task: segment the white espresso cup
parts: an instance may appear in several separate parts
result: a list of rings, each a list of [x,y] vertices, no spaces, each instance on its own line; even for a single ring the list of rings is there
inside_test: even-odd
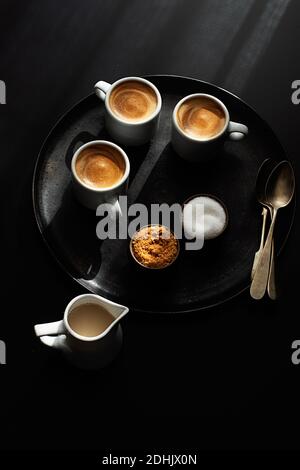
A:
[[[234,122],[230,120],[229,111],[222,101],[211,95],[200,93],[190,95],[186,96],[177,103],[174,109],[172,119],[172,138],[171,136],[172,146],[178,155],[187,160],[195,162],[204,162],[217,155],[221,145],[223,144],[227,137],[231,140],[238,141],[244,138],[248,133],[248,128],[246,125]],[[225,117],[225,122],[223,128],[217,133],[210,137],[200,138],[189,135],[183,130],[178,121],[178,112],[181,106],[187,101],[194,98],[206,98],[216,103],[219,108],[222,109]]]
[[[161,96],[157,88],[148,80],[138,77],[127,77],[118,80],[112,84],[110,84],[104,81],[98,81],[94,87],[96,95],[104,102],[105,108],[105,120],[106,128],[109,133],[117,142],[125,145],[134,146],[143,144],[149,141],[153,136],[158,124],[159,114],[161,109],[162,101]],[[116,114],[112,109],[110,105],[110,96],[114,89],[120,85],[130,81],[139,82],[147,86],[155,93],[157,102],[155,110],[150,115],[145,118],[131,122]]]
[[[83,145],[74,153],[71,164],[71,168],[73,188],[77,199],[81,204],[90,209],[95,210],[101,204],[111,204],[117,212],[120,212],[120,208],[118,200],[119,196],[126,193],[127,189],[130,170],[130,162],[125,152],[117,145],[111,142],[103,140],[98,140],[94,141],[91,141]],[[76,171],[76,162],[82,151],[90,147],[94,147],[98,145],[104,145],[112,148],[118,152],[124,163],[124,173],[120,180],[110,187],[98,188],[93,187],[87,184],[80,179]]]

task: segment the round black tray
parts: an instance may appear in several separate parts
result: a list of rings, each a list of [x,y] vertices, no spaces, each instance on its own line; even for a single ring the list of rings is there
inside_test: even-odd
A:
[[[136,148],[123,147],[130,159],[131,167],[129,194],[129,202],[142,202],[148,206],[152,203],[181,203],[193,194],[204,193],[214,194],[222,200],[228,208],[230,221],[226,230],[220,238],[206,242],[204,248],[199,252],[182,250],[176,264],[163,272],[154,273],[142,272],[135,267],[130,258],[127,240],[113,240],[99,241],[96,236],[97,219],[95,215],[78,204],[73,197],[70,174],[70,163],[74,151],[85,142],[96,139],[112,140],[104,128],[104,106],[94,94],[83,99],[64,115],[50,132],[40,152],[35,169],[33,185],[33,200],[36,219],[42,235],[51,252],[65,271],[88,290],[139,311],[168,313],[195,311],[221,303],[237,295],[249,286],[250,274],[254,254],[258,247],[261,224],[261,207],[257,204],[255,196],[255,182],[258,169],[263,160],[269,156],[277,160],[285,158],[283,149],[269,126],[259,117],[255,111],[233,94],[214,85],[190,78],[160,75],[148,77],[161,91],[163,102],[159,128],[152,143]],[[191,164],[179,158],[174,152],[170,144],[171,115],[176,102],[184,96],[196,92],[201,92],[214,95],[223,101],[228,108],[232,120],[244,123],[249,127],[249,135],[240,142],[227,141],[217,160],[210,165]],[[292,224],[294,208],[293,204],[280,213],[276,233],[276,248],[277,254],[284,244]]]

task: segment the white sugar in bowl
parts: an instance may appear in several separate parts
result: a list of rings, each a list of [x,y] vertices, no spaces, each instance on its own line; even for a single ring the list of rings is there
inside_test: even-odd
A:
[[[226,207],[223,202],[213,195],[205,194],[199,194],[191,197],[184,203],[183,210],[183,227],[185,235],[189,238],[197,237],[197,235],[203,234],[205,240],[213,239],[216,238],[224,232],[228,224],[228,212]]]

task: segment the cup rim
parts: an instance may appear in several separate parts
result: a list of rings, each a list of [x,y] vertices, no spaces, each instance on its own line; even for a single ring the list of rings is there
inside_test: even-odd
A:
[[[129,246],[130,252],[131,255],[134,261],[143,268],[148,269],[146,270],[158,271],[163,270],[169,267],[174,264],[174,263],[177,259],[179,255],[180,249],[180,245],[179,240],[176,236],[174,232],[168,227],[162,224],[146,224],[139,229],[135,231],[130,240]],[[173,260],[168,264],[164,266],[160,267],[152,267],[144,265],[144,264],[137,259],[133,251],[132,245],[133,243],[134,238],[136,235],[138,233],[143,229],[152,226],[159,226],[167,228],[173,235],[177,243],[177,253]]]
[[[105,105],[106,109],[111,116],[122,124],[130,126],[135,126],[147,123],[154,119],[159,113],[161,109],[162,103],[162,99],[159,91],[153,83],[148,80],[141,77],[129,76],[131,77],[124,77],[114,82],[110,87],[106,94],[105,99]],[[128,81],[138,81],[144,83],[152,88],[156,95],[157,99],[157,106],[155,110],[151,115],[144,119],[137,122],[132,122],[124,120],[117,116],[111,109],[109,103],[109,98],[111,93],[115,87],[121,83],[125,82]]]
[[[84,294],[74,297],[67,305],[64,312],[64,319],[63,317],[64,324],[68,332],[74,337],[82,341],[90,342],[98,340],[105,336],[123,316],[128,313],[129,309],[122,305],[117,304],[114,302],[95,294],[87,293],[89,294]],[[73,330],[69,324],[68,320],[68,316],[74,303],[83,298],[90,298],[98,300],[104,301],[109,304],[115,306],[117,305],[124,308],[124,313],[117,318],[100,334],[96,336],[84,336],[77,333]]]
[[[204,93],[195,93],[186,96],[181,99],[176,105],[173,111],[172,117],[173,123],[175,126],[177,131],[184,137],[193,142],[210,142],[215,140],[222,136],[226,131],[228,127],[230,119],[229,111],[223,102],[216,97],[212,95]],[[210,99],[218,104],[223,110],[226,118],[226,122],[222,130],[217,134],[211,137],[205,138],[201,138],[193,137],[187,134],[182,130],[177,121],[177,113],[180,106],[186,101],[192,98],[196,98],[197,97],[205,97]]]
[[[130,169],[130,162],[128,157],[124,150],[116,144],[112,142],[104,140],[94,140],[86,143],[79,147],[74,154],[72,158],[71,165],[71,170],[73,176],[80,185],[87,189],[96,193],[104,193],[115,189],[121,186],[125,182],[129,175]],[[106,145],[115,148],[122,156],[125,162],[125,169],[124,174],[121,179],[112,186],[104,188],[95,188],[85,183],[78,177],[75,166],[78,157],[83,150],[93,145]]]

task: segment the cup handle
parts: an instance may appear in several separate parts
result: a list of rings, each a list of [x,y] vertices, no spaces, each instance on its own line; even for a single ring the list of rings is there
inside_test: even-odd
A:
[[[228,126],[229,138],[234,141],[238,141],[244,138],[248,133],[248,128],[247,126],[243,124],[230,121]]]
[[[51,322],[52,323],[39,324],[35,325],[34,328],[35,332],[38,337],[46,335],[56,335],[63,334],[65,331],[64,320],[59,320],[61,321]]]
[[[113,200],[115,201],[109,203],[109,202],[101,204],[97,207],[96,212],[96,216],[98,216],[102,217],[102,216],[106,215],[106,211],[108,213],[108,217],[113,221],[118,220],[121,216],[122,218],[122,210],[118,199]]]
[[[118,199],[117,199],[114,204],[113,207],[114,212],[117,217],[118,217],[122,216],[122,212],[120,204]]]
[[[104,81],[98,81],[94,86],[95,93],[98,98],[99,98],[103,101],[105,101],[106,95],[111,86],[112,85]]]

